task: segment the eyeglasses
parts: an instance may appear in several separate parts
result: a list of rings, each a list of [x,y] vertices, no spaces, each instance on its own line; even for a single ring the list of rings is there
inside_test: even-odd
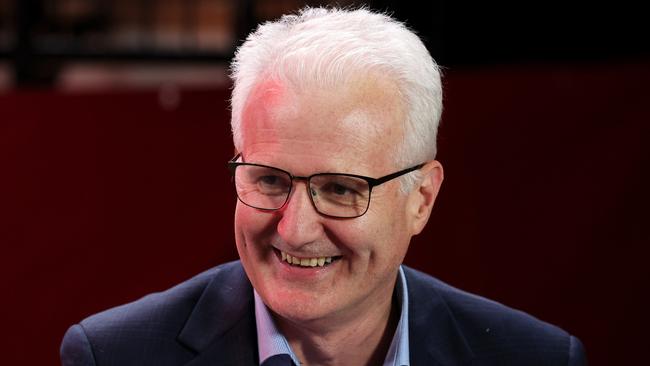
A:
[[[380,185],[398,177],[421,168],[425,163],[420,164],[379,178],[373,178],[359,175],[339,173],[319,173],[308,176],[294,176],[288,172],[281,169],[259,164],[240,162],[236,162],[242,154],[238,154],[228,163],[228,167],[232,174],[239,201],[246,205],[257,209],[271,211],[281,209],[289,199],[294,180],[301,180],[306,181],[307,192],[316,211],[325,216],[337,218],[355,218],[361,216],[367,212],[373,187]]]

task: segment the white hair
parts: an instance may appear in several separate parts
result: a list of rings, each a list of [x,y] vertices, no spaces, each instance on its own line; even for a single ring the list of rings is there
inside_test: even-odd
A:
[[[387,15],[373,12],[364,8],[352,10],[332,8],[307,8],[301,10],[295,15],[285,15],[281,19],[260,25],[238,49],[231,65],[231,77],[234,84],[231,101],[233,142],[237,151],[242,151],[243,143],[241,128],[241,117],[247,99],[253,88],[260,82],[271,79],[289,82],[296,87],[308,86],[324,88],[333,88],[344,85],[352,77],[369,74],[387,75],[397,86],[397,92],[407,109],[407,114],[404,127],[404,139],[395,156],[395,163],[400,169],[434,159],[436,155],[436,136],[442,109],[442,89],[439,69],[419,37],[403,24]],[[419,178],[417,172],[403,176],[402,189],[407,192]]]

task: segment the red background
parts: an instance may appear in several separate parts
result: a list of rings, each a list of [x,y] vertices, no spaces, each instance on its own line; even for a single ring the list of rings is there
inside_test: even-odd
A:
[[[446,179],[428,229],[414,240],[406,262],[452,284],[524,310],[580,336],[586,346],[591,365],[640,364],[648,338],[648,244],[649,175],[650,69],[645,62],[615,64],[532,65],[447,70],[445,80],[445,109],[440,136],[440,159],[445,167]],[[86,94],[62,94],[50,91],[25,91],[0,95],[0,216],[2,323],[3,364],[58,364],[58,346],[66,327],[93,313],[166,288],[216,264],[237,258],[232,236],[232,214],[235,201],[225,163],[232,156],[227,107],[228,90],[183,90],[178,108],[163,108],[156,91],[132,91]]]

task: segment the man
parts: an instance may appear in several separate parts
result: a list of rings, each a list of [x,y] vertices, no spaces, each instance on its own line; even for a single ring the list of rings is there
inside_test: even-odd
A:
[[[425,227],[444,176],[442,166],[435,158],[437,125],[441,114],[441,85],[438,69],[420,40],[401,24],[388,17],[365,10],[308,9],[258,28],[238,50],[233,65],[232,129],[237,153],[229,164],[239,198],[235,214],[235,240],[241,261],[221,265],[169,290],[93,316],[68,329],[60,351],[64,365],[567,365],[586,364],[581,343],[566,332],[515,310],[453,288],[429,276],[401,265],[411,239]]]

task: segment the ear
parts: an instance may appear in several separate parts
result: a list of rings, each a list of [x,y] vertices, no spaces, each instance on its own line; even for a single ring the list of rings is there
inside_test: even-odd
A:
[[[408,212],[411,218],[411,234],[416,235],[420,233],[427,223],[434,205],[435,200],[439,192],[444,176],[443,168],[439,161],[434,160],[429,162],[424,166],[420,170],[422,178],[418,185],[409,193],[408,208]]]

